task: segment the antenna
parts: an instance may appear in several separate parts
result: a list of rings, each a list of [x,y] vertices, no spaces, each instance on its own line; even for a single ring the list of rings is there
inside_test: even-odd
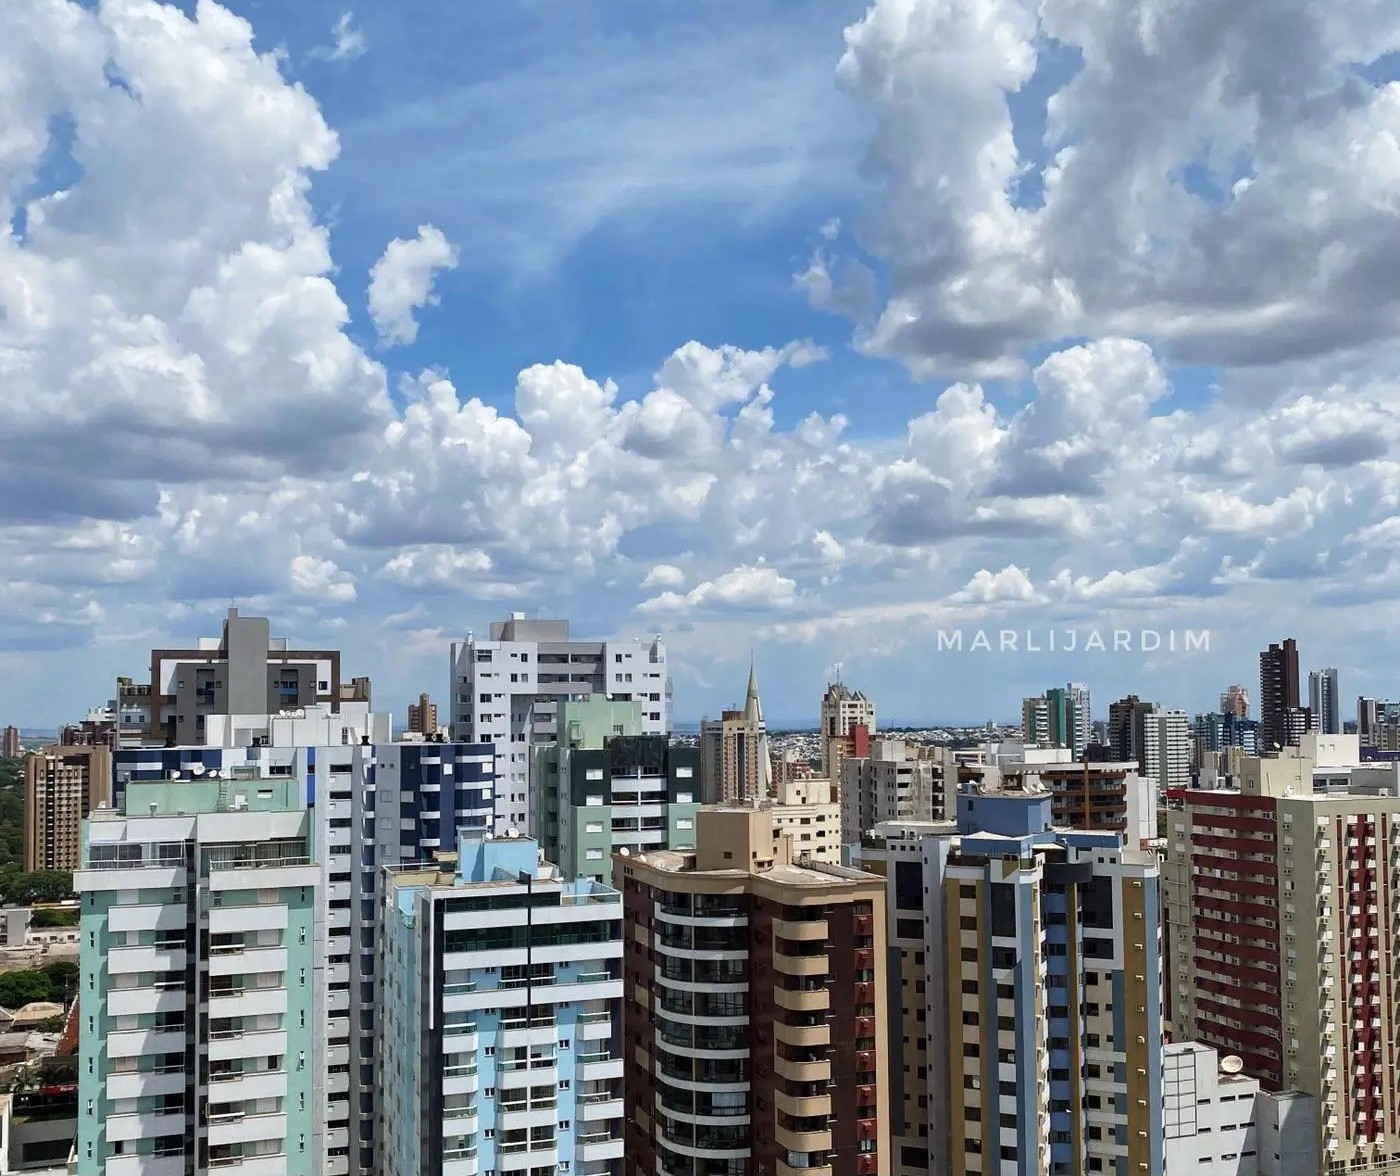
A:
[[[1243,1060],[1239,1057],[1234,1055],[1229,1055],[1220,1060],[1220,1070],[1224,1073],[1232,1075],[1242,1073],[1244,1066]]]

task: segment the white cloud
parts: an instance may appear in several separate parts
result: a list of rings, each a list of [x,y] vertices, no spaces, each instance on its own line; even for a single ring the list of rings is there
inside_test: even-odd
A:
[[[949,597],[950,602],[956,604],[991,604],[1008,602],[1027,603],[1036,601],[1039,596],[1025,571],[1019,567],[1010,565],[995,573],[985,569],[978,570],[964,588]]]
[[[294,593],[315,599],[338,603],[353,601],[357,595],[354,579],[329,560],[307,555],[298,555],[292,559],[290,567],[290,582]]]
[[[457,250],[435,226],[422,225],[414,239],[393,239],[371,269],[367,300],[370,314],[383,345],[409,344],[416,340],[419,327],[413,313],[422,307],[438,304],[432,288],[438,271],[456,269],[459,259]]]
[[[1247,365],[1321,354],[1388,338],[1400,323],[1400,234],[1395,217],[1400,84],[1366,83],[1354,67],[1400,49],[1400,10],[1356,0],[1327,5],[1252,5],[1230,0],[1182,0],[1165,21],[1155,0],[1090,5],[1074,0],[878,0],[847,32],[838,78],[878,119],[870,157],[881,184],[880,209],[864,236],[871,251],[889,264],[889,293],[877,321],[858,341],[872,354],[898,357],[918,374],[1004,375],[1019,369],[1023,349],[1070,335],[1122,334],[1171,342],[1178,358]],[[1042,65],[1049,80],[1071,74],[1038,112],[1024,113],[1034,98],[1025,85]],[[1044,142],[1016,133],[1013,99],[1029,127],[1044,118]],[[1077,52],[1083,60],[1076,72],[1062,64]]]
[[[364,54],[367,49],[366,41],[362,30],[353,26],[353,12],[345,11],[340,15],[331,31],[332,39],[329,44],[315,47],[309,51],[308,56],[313,59],[331,62],[346,62],[355,60]]]
[[[732,610],[759,611],[789,608],[797,602],[797,587],[795,582],[769,566],[748,565],[735,568],[711,580],[702,582],[684,594],[668,591],[644,601],[636,607],[640,613],[675,614],[706,610],[728,611]]]
[[[687,580],[685,574],[681,569],[669,564],[659,564],[652,567],[640,585],[643,590],[660,588],[673,589],[683,586]]]

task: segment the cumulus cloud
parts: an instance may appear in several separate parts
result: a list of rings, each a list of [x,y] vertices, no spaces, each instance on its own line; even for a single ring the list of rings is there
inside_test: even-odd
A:
[[[648,599],[637,606],[639,612],[651,614],[681,614],[704,610],[733,611],[761,611],[790,608],[797,602],[797,586],[795,581],[782,575],[773,567],[758,565],[736,567],[712,580],[702,582],[684,594],[669,591]]]
[[[686,576],[682,570],[672,565],[664,564],[658,564],[651,568],[640,585],[643,590],[660,588],[671,589],[678,588],[684,585],[686,581]]]
[[[441,231],[432,225],[422,225],[413,239],[394,238],[371,269],[367,298],[370,315],[383,345],[388,346],[413,343],[416,339],[419,327],[414,315],[416,310],[438,303],[432,288],[438,271],[456,269],[459,260],[457,248],[449,242]]]
[[[878,317],[858,341],[870,353],[899,358],[918,374],[1006,375],[1019,369],[1024,348],[1071,335],[1124,334],[1171,342],[1177,356],[1198,361],[1247,365],[1321,354],[1389,337],[1400,320],[1400,232],[1394,216],[1394,133],[1400,114],[1400,83],[1366,82],[1354,67],[1400,49],[1400,13],[1359,0],[1321,6],[1298,0],[1262,5],[1225,0],[1185,0],[1164,20],[1154,0],[1091,6],[1072,0],[877,0],[847,34],[838,80],[878,118],[871,159],[882,184],[879,214],[865,236],[871,252],[889,266],[889,291]],[[1066,78],[1035,112],[1026,85],[1043,65],[1047,79]],[[819,304],[831,291],[811,268],[807,286]],[[1024,132],[1042,120],[1043,141]]]

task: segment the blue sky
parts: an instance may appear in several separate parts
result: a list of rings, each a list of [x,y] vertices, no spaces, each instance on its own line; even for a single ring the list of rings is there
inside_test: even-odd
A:
[[[896,720],[1015,718],[1021,696],[1065,679],[1089,680],[1100,705],[1128,690],[1199,710],[1232,681],[1253,681],[1259,647],[1295,633],[1309,665],[1340,664],[1344,693],[1393,693],[1377,611],[1400,591],[1394,343],[1400,319],[1400,174],[1389,146],[1400,131],[1400,17],[1354,0],[1327,7],[1283,0],[1267,14],[1223,0],[1184,0],[1171,25],[1154,25],[1148,0],[1089,10],[1065,0],[717,0],[709,4],[520,0],[515,4],[385,3],[16,0],[0,11],[0,71],[16,81],[0,163],[0,367],[12,430],[0,442],[0,717],[45,726],[83,711],[156,646],[211,632],[232,597],[299,641],[339,644],[397,712],[421,689],[444,690],[447,643],[515,608],[571,615],[579,633],[668,635],[683,719],[736,702],[754,649],[772,716],[810,717],[833,662]],[[1212,629],[1209,654],[939,656],[939,629]]]

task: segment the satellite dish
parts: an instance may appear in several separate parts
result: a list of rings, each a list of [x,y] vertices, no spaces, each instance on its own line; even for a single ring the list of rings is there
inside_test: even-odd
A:
[[[193,777],[199,777],[203,775],[206,769],[201,765],[196,764],[192,766],[190,770]]]
[[[630,856],[630,849],[624,846],[620,848],[618,852],[620,856],[626,857]]]
[[[518,829],[512,826],[506,830],[506,838],[518,838],[520,834]]]
[[[1224,1074],[1235,1075],[1241,1073],[1244,1067],[1244,1063],[1240,1057],[1233,1055],[1229,1055],[1220,1060],[1220,1069]]]

